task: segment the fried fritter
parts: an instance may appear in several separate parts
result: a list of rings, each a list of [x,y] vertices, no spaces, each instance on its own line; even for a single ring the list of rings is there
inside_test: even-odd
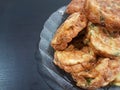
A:
[[[54,36],[51,42],[51,46],[56,50],[63,50],[67,47],[69,42],[72,41],[73,38],[77,36],[79,32],[83,30],[86,26],[87,22],[87,20],[84,14],[82,13],[75,13],[71,15],[70,15],[64,23],[59,27]]]
[[[107,85],[115,79],[117,74],[119,73],[120,69],[120,64],[119,60],[111,60],[108,58],[100,58],[96,64],[91,70],[87,71],[85,71],[85,70],[78,73],[74,73],[74,75],[72,72],[72,77],[76,80],[77,84],[77,86],[79,86],[83,88],[92,90],[95,89],[102,87]]]
[[[94,54],[93,53],[90,49],[89,47],[83,47],[83,49],[82,50],[78,50],[76,49],[72,46],[70,47],[73,49],[67,49],[63,51],[56,51],[54,57],[55,61],[57,61],[64,65],[74,65],[79,63],[88,62],[89,62],[89,61],[94,59]],[[92,53],[93,55],[91,55]]]
[[[71,14],[76,12],[80,12],[84,10],[84,8],[85,0],[72,0],[68,5],[66,11],[66,13]]]
[[[86,0],[85,7],[86,15],[91,22],[99,24],[104,26],[109,30],[111,31],[116,30],[120,30],[120,12],[119,14],[120,10],[120,0]]]
[[[93,67],[95,60],[95,56],[93,52],[89,47],[85,47],[80,50],[76,49],[75,49],[73,45],[70,45],[69,48],[63,51],[56,51],[54,55],[54,61],[55,65],[59,66],[60,68],[65,70],[66,72],[71,73],[79,73],[79,72],[84,70],[86,69],[90,69],[92,65]]]
[[[71,75],[77,84],[77,86],[81,87],[85,89],[93,89],[91,90],[102,87],[107,85],[115,79],[117,74],[119,73],[120,69],[120,62],[117,60],[111,60],[108,58],[101,58],[97,60],[95,57],[95,55],[91,48],[87,47],[84,47],[80,50],[73,48],[75,47],[69,46],[72,47],[68,49],[63,51],[56,51],[54,57],[54,61],[55,65],[59,66],[62,69],[71,74]]]
[[[105,28],[101,26],[96,25],[92,23],[89,23],[88,28],[88,34],[87,38],[89,39],[88,42],[89,40],[89,45],[94,49],[95,53],[97,53],[99,55],[112,58],[115,57],[120,57],[120,36],[110,32]]]

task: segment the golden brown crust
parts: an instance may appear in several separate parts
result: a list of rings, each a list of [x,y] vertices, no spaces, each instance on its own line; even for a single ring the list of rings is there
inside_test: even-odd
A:
[[[71,1],[68,5],[66,11],[66,13],[71,14],[76,12],[80,12],[84,10],[84,8],[85,0],[71,0]]]
[[[79,86],[83,88],[92,90],[95,89],[102,87],[107,85],[115,79],[117,74],[119,73],[120,69],[120,65],[118,60],[111,60],[108,58],[100,58],[96,64],[93,68],[94,69],[88,70],[90,71],[85,71],[85,70],[78,73],[76,73],[72,74],[73,78],[76,80],[77,84],[77,86]]]
[[[90,69],[92,65],[93,67],[94,63],[95,61],[96,63],[95,58],[95,56],[92,50],[88,47],[84,47],[80,50],[77,49],[70,45],[71,46],[67,47],[69,48],[63,51],[56,51],[54,55],[54,61],[55,65],[59,66],[60,68],[65,70],[66,72],[76,74],[74,73],[78,73],[85,70],[86,69]]]
[[[56,51],[54,55],[55,62],[56,61],[57,61],[64,65],[73,65],[84,62],[89,62],[89,61],[94,59],[94,53],[91,53],[93,52],[89,49],[91,48],[85,47],[84,46],[82,50],[78,50],[73,47],[74,48],[69,50],[67,49],[63,51]]]
[[[77,36],[79,32],[83,30],[86,26],[87,22],[86,16],[82,13],[75,13],[71,15],[70,15],[64,23],[59,27],[54,36],[51,42],[51,46],[56,50],[63,50],[67,47],[69,42],[72,41],[73,38]]]
[[[105,26],[108,30],[112,31],[116,30],[120,30],[120,17],[119,10],[120,12],[120,7],[119,3],[120,5],[120,0],[115,1],[117,0],[86,0],[85,7],[86,15],[87,17],[91,22],[99,24]]]
[[[112,60],[108,58],[99,58],[97,61],[95,58],[94,53],[92,53],[89,51],[93,50],[88,47],[84,47],[83,49],[79,50],[73,49],[75,48],[71,49],[70,48],[70,52],[68,49],[64,51],[57,51],[55,52],[54,63],[62,69],[71,74],[71,75],[75,81],[77,86],[81,87],[85,89],[89,89],[91,90],[102,87],[107,85],[115,79],[120,70],[120,61],[115,59],[113,60]]]
[[[90,48],[91,46],[95,53],[97,53],[99,55],[112,58],[116,57],[120,57],[120,38],[119,34],[118,36],[115,35],[114,37],[114,33],[111,33],[107,31],[104,27],[93,25],[95,24],[89,23],[88,28],[88,39],[90,40],[89,42]]]

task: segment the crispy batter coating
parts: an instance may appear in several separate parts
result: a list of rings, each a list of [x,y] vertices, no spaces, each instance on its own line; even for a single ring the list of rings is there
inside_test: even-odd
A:
[[[120,69],[120,62],[117,60],[111,60],[108,58],[100,58],[94,67],[90,70],[89,71],[85,71],[85,70],[78,73],[76,73],[72,75],[75,80],[76,80],[77,84],[77,86],[79,86],[86,89],[91,89],[91,90],[99,88],[107,85],[115,79],[117,74],[119,73]],[[84,83],[81,83],[82,82]]]
[[[59,27],[54,36],[51,42],[51,46],[56,50],[63,50],[67,47],[69,42],[72,41],[73,38],[77,36],[79,32],[83,30],[86,26],[87,22],[87,20],[84,14],[82,13],[75,13],[71,15],[70,15],[64,23]]]
[[[119,14],[120,10],[120,0],[86,0],[85,7],[86,15],[91,22],[99,24],[104,26],[109,30],[111,31],[116,30],[120,30],[120,12]]]
[[[97,53],[99,55],[112,58],[115,57],[120,57],[120,36],[110,32],[105,29],[104,27],[95,25],[93,23],[89,23],[88,28],[88,34],[87,38],[89,39],[88,42],[89,40],[89,45],[94,49],[95,53]]]
[[[91,90],[102,87],[107,85],[115,79],[120,70],[120,62],[117,60],[111,60],[108,58],[101,58],[98,60],[95,59],[94,54],[89,51],[88,48],[89,47],[84,47],[81,51],[79,50],[75,50],[75,49],[68,51],[57,51],[55,52],[55,56],[54,63],[62,69],[63,69],[67,72],[71,74],[73,78],[76,82],[76,85],[85,89],[91,89]]]
[[[63,51],[56,51],[54,56],[55,60],[56,61],[57,61],[64,65],[74,65],[79,63],[88,62],[89,62],[89,61],[94,59],[94,55],[93,52],[89,49],[91,48],[85,47],[81,50],[78,50],[73,47],[72,46],[69,50],[67,49]],[[91,55],[92,53],[93,55]]]
[[[68,5],[66,11],[66,13],[71,14],[76,12],[80,12],[84,10],[84,8],[85,0],[71,0],[71,1]]]

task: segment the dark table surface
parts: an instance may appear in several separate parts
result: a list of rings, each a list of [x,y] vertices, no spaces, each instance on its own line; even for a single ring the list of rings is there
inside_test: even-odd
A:
[[[0,0],[0,90],[50,90],[49,88],[41,77],[37,70],[37,66],[35,57],[35,53],[37,48],[37,45],[39,41],[39,35],[42,29],[43,25],[45,21],[49,16],[51,14],[55,11],[62,6],[67,4],[70,0]]]

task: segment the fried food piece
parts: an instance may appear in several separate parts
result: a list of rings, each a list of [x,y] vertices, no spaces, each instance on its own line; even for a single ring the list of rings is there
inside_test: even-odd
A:
[[[78,72],[82,70],[84,70],[84,69],[80,63],[78,62],[81,62],[76,58],[74,58],[75,54],[79,59],[79,54],[81,54],[81,52],[79,52],[79,50],[72,45],[70,45],[66,50],[62,51],[56,51],[54,54],[54,61],[55,65],[59,66],[60,68],[65,70],[65,71],[69,73],[74,72]],[[73,60],[77,59],[76,61]],[[76,64],[77,62],[78,64]]]
[[[97,53],[99,55],[112,58],[116,57],[120,57],[120,36],[116,34],[110,32],[106,30],[107,29],[101,26],[94,25],[93,23],[89,23],[88,28],[88,33],[87,38],[89,39],[88,42],[89,40],[89,45],[94,49],[95,53]]]
[[[75,13],[71,15],[70,15],[67,19],[58,29],[53,38],[51,42],[51,46],[56,50],[63,50],[67,47],[69,42],[72,41],[73,38],[77,36],[79,32],[83,30],[86,26],[87,22],[86,16],[82,13]]]
[[[104,26],[109,30],[111,31],[116,30],[120,30],[120,12],[119,14],[120,10],[120,0],[86,0],[85,7],[86,15],[91,22],[99,24]]]
[[[91,51],[89,47],[83,47],[83,49],[82,50],[78,50],[71,46],[71,48],[69,47],[70,48],[63,51],[56,51],[54,55],[54,59],[55,61],[53,62],[58,62],[64,65],[75,65],[76,64],[85,62],[89,62],[89,61],[94,59],[94,52],[93,54],[92,49]]]
[[[80,12],[84,10],[84,8],[85,0],[72,0],[68,5],[66,11],[66,13],[71,14],[76,12]]]
[[[66,50],[62,51],[56,51],[54,55],[54,61],[55,65],[59,66],[60,68],[65,70],[66,72],[71,73],[77,73],[86,69],[90,69],[92,64],[93,67],[95,61],[95,57],[94,53],[91,48],[87,47],[84,47],[80,50],[74,47],[74,45],[70,45]]]
[[[88,71],[85,71],[85,70],[78,73],[74,73],[74,75],[72,72],[72,77],[76,80],[77,84],[77,86],[79,86],[83,88],[92,90],[95,89],[102,87],[107,85],[115,79],[117,74],[119,73],[120,69],[120,64],[119,60],[111,60],[108,58],[100,58],[96,64],[96,66],[92,67],[94,68]]]
[[[120,64],[119,60],[111,60],[108,58],[100,58],[98,61],[95,57],[94,53],[91,48],[87,47],[85,47],[80,50],[73,48],[75,47],[69,46],[72,47],[63,51],[56,51],[54,57],[54,61],[55,65],[59,66],[62,69],[71,74],[71,75],[75,81],[77,86],[81,87],[85,89],[91,89],[91,90],[99,88],[107,85],[115,79],[117,74],[119,73],[120,69]]]

